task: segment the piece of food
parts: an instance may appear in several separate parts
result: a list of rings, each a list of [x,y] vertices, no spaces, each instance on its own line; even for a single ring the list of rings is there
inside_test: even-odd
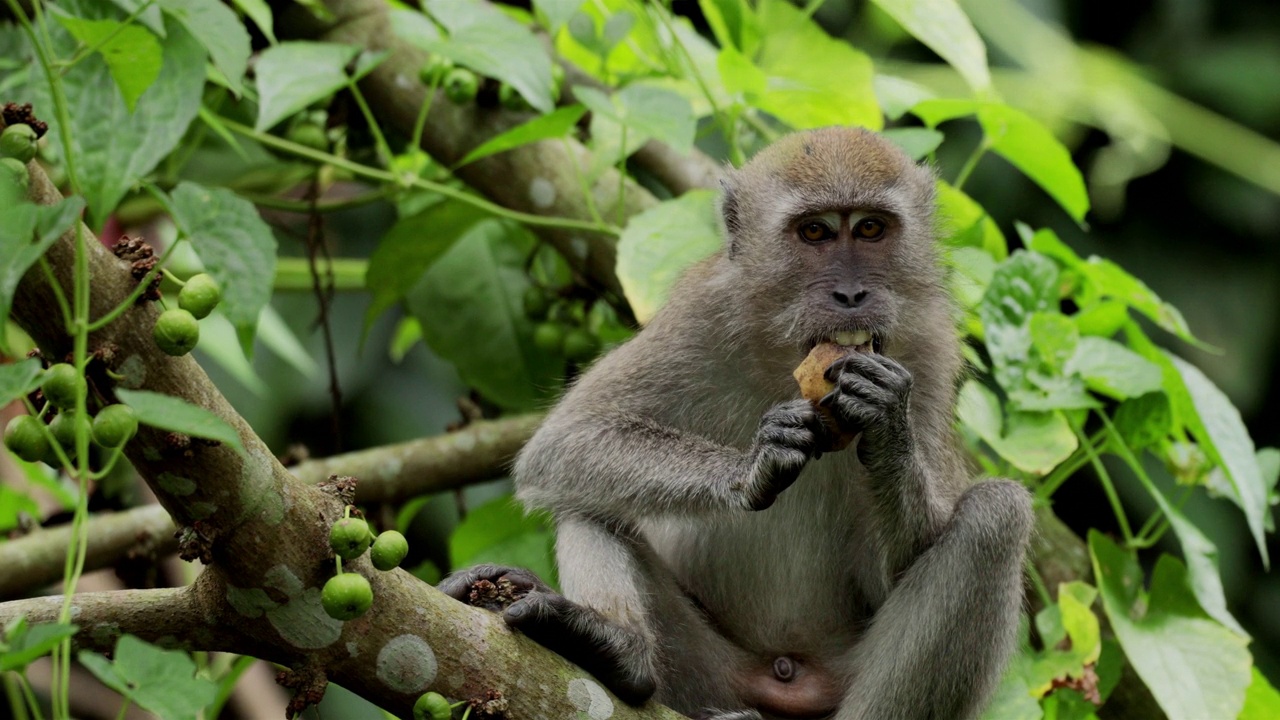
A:
[[[86,382],[83,376],[69,363],[59,363],[47,368],[41,386],[45,399],[58,409],[68,409],[74,407],[78,396],[86,393]]]
[[[843,331],[833,335],[832,342],[818,343],[795,370],[793,375],[799,386],[801,396],[815,405],[835,388],[835,384],[825,378],[826,370],[834,363],[849,354],[855,352],[871,353],[875,351],[873,337],[868,331]],[[830,450],[841,450],[849,446],[858,434],[842,432],[826,408],[818,406],[828,426],[833,431],[833,442]]]
[[[344,560],[353,560],[361,555],[368,549],[373,538],[367,522],[361,519],[348,517],[337,521],[331,529],[330,542],[333,552]]]
[[[400,565],[408,552],[408,543],[404,535],[394,530],[388,530],[378,535],[374,541],[370,552],[373,565],[380,571],[388,571]]]
[[[362,576],[356,573],[342,573],[327,581],[322,590],[322,605],[326,613],[332,618],[345,621],[361,617],[370,607],[373,600],[373,593],[369,582]]]
[[[187,354],[197,345],[199,338],[199,330],[198,321],[192,313],[179,307],[162,312],[153,329],[153,337],[159,348],[165,353],[171,356],[181,356]]]
[[[217,283],[209,274],[199,273],[189,278],[186,283],[181,289],[178,296],[178,304],[180,308],[189,312],[197,319],[202,319],[208,316],[220,301],[220,289]]]
[[[31,161],[35,157],[38,147],[38,139],[36,131],[30,126],[25,124],[16,124],[6,127],[0,135],[0,156],[15,159],[24,164]]]
[[[21,459],[28,462],[37,462],[46,458],[50,452],[49,441],[40,426],[40,421],[36,418],[29,415],[19,415],[9,421],[4,432],[4,443],[6,447]]]
[[[435,692],[427,692],[418,698],[413,708],[413,714],[414,720],[449,720],[452,716],[452,709],[447,699]]]

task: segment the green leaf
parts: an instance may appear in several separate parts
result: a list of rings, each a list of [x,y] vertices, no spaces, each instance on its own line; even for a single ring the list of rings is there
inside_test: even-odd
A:
[[[41,367],[40,361],[35,358],[29,358],[10,364],[0,365],[0,407],[6,406],[14,400],[26,396],[40,385]]]
[[[1012,412],[1004,419],[999,400],[995,393],[975,380],[967,380],[960,390],[957,410],[958,418],[1002,457],[1021,470],[1038,475],[1047,473],[1072,454],[1078,445],[1078,439],[1061,412]]]
[[[272,11],[265,0],[232,0],[233,4],[243,13],[250,18],[272,45],[277,43],[273,28],[274,23]]]
[[[422,49],[440,54],[485,76],[494,78],[513,86],[538,112],[547,113],[553,111],[551,61],[545,48],[530,30],[488,3],[462,3],[455,0],[424,0],[424,10],[448,31],[448,39],[429,43]]]
[[[921,103],[934,97],[931,90],[919,84],[899,77],[877,73],[872,81],[878,102],[886,116],[893,120],[897,120]]]
[[[160,42],[153,33],[139,25],[125,24],[115,20],[93,20],[76,17],[57,12],[53,16],[83,45],[96,48],[95,52],[103,59],[120,91],[126,106],[130,113],[134,112],[138,99],[158,78],[162,63],[162,52]]]
[[[557,109],[549,114],[536,117],[503,133],[490,139],[472,150],[460,161],[455,165],[455,169],[480,159],[545,139],[566,137],[572,131],[587,109],[581,105],[572,105]]]
[[[1081,224],[1089,207],[1089,201],[1082,175],[1072,160],[1069,152],[1045,126],[1025,113],[1005,105],[990,103],[981,106],[978,111],[979,122],[993,149],[1039,185],[1065,209],[1072,218]]]
[[[1185,566],[1170,555],[1161,556],[1155,567],[1149,595],[1143,591],[1142,571],[1134,558],[1101,533],[1091,529],[1088,539],[1094,570],[1108,618],[1130,662],[1171,720],[1202,720],[1206,718],[1235,718],[1240,713],[1249,681],[1251,661],[1245,639],[1206,616],[1188,590]]]
[[[757,107],[796,129],[802,129],[834,125],[856,125],[878,130],[884,125],[873,87],[873,66],[869,57],[842,40],[832,38],[801,10],[779,0],[769,0],[758,5],[760,27],[770,29],[762,35],[757,64],[769,77],[769,90],[757,101]]]
[[[370,71],[385,58],[385,54],[364,54],[349,77],[348,67],[362,51],[358,47],[332,43],[298,41],[281,43],[265,50],[257,59],[254,70],[259,94],[259,114],[254,126],[257,131],[265,131],[314,102],[328,97]]]
[[[8,318],[17,286],[25,274],[45,253],[53,243],[77,221],[84,208],[84,202],[81,197],[66,198],[53,206],[39,206],[25,201],[0,206],[0,324]],[[0,330],[0,352],[8,352],[5,333]],[[50,312],[61,312],[55,307]]]
[[[944,122],[976,114],[981,106],[980,102],[970,99],[946,98],[927,98],[917,103],[911,108],[911,112],[922,120],[928,128],[935,128]]]
[[[1157,391],[1126,399],[1117,409],[1114,416],[1114,423],[1125,444],[1136,452],[1154,444],[1168,436],[1173,431],[1173,419],[1170,401],[1165,393]]]
[[[205,51],[196,40],[176,22],[168,21],[160,73],[130,112],[111,79],[109,68],[99,56],[86,57],[64,73],[63,80],[72,126],[73,145],[71,149],[90,212],[91,227],[100,227],[128,190],[151,171],[176,147],[199,110],[205,75]],[[33,102],[38,107],[53,107],[42,72],[38,65],[32,68],[35,81]],[[70,3],[78,16],[112,9],[104,3]],[[59,54],[67,58],[75,41],[65,36],[55,42]],[[67,153],[61,146],[61,133],[51,132],[47,136],[60,155]]]
[[[479,222],[490,215],[470,204],[448,199],[413,215],[400,219],[383,237],[370,258],[364,282],[373,297],[365,317],[365,332],[380,314],[400,301],[421,279],[424,272],[460,238],[467,234]]]
[[[155,392],[117,388],[116,393],[120,400],[134,409],[140,423],[150,426],[195,437],[218,441],[228,445],[243,455],[245,451],[238,432],[224,420],[210,411],[173,396]]]
[[[584,0],[534,0],[533,5],[540,15],[546,21],[545,25],[548,30],[554,33],[570,19],[577,12],[579,7],[583,4]]]
[[[276,242],[274,236],[253,205],[226,188],[207,188],[184,180],[170,194],[175,223],[188,238],[210,274],[223,291],[219,309],[236,328],[246,355],[251,355],[253,338],[260,313],[270,300],[276,262]]]
[[[1269,565],[1269,557],[1264,536],[1266,518],[1269,514],[1268,491],[1257,462],[1254,443],[1245,426],[1238,410],[1224,393],[1195,366],[1167,352],[1166,356],[1178,373],[1194,408],[1194,413],[1182,418],[1205,450],[1224,471],[1235,493],[1235,500],[1242,509],[1265,565]]]
[[[944,136],[941,132],[928,128],[908,127],[906,128],[893,128],[883,131],[883,135],[900,148],[911,158],[918,161],[923,159],[935,151],[943,141]]]
[[[7,533],[18,528],[24,514],[29,517],[39,517],[41,513],[40,506],[29,496],[6,485],[0,485],[0,533]],[[4,454],[8,454],[7,447]]]
[[[554,582],[555,577],[552,548],[553,538],[544,515],[526,513],[523,507],[509,495],[504,495],[471,510],[458,525],[449,541],[451,566],[457,568],[483,563],[499,564],[528,568],[548,582]]]
[[[1140,280],[1109,260],[1092,256],[1078,269],[1089,282],[1091,291],[1097,295],[1111,297],[1119,300],[1146,316],[1162,328],[1189,342],[1197,343],[1181,313],[1173,306],[1165,302]]]
[[[77,655],[80,662],[105,684],[119,692],[127,699],[167,720],[195,720],[199,712],[213,701],[217,692],[216,686],[208,680],[197,676],[195,664],[185,651],[163,650],[128,634],[121,636],[116,644],[113,661],[91,651],[82,651]]]
[[[523,267],[535,244],[527,231],[507,221],[487,220],[476,224],[428,269],[406,297],[407,307],[421,324],[424,339],[434,352],[453,363],[465,382],[502,407],[515,410],[530,410],[543,406],[559,387],[563,361],[538,349],[533,341],[533,330],[523,313],[523,292],[531,285]]]
[[[740,95],[749,103],[757,101],[767,90],[768,79],[765,73],[761,70],[747,57],[731,46],[724,46],[717,57],[717,68],[720,74],[721,81],[726,91],[732,95]]]
[[[218,0],[158,0],[164,11],[179,22],[204,45],[214,66],[224,77],[228,86],[238,98],[243,94],[243,81],[250,53],[250,39],[248,33],[234,11]],[[270,14],[268,9],[266,17],[268,35],[270,31]]]
[[[1273,720],[1280,716],[1280,693],[1269,682],[1256,666],[1252,668],[1251,682],[1246,692],[1245,703],[1238,720]]]
[[[1081,338],[1067,366],[1067,372],[1076,372],[1083,378],[1090,389],[1119,400],[1142,395],[1160,390],[1164,381],[1160,367],[1147,360],[1137,353],[1114,341],[1096,336],[1086,336]]]
[[[947,262],[954,272],[950,276],[952,293],[964,308],[975,308],[981,301],[994,275],[996,262],[989,253],[981,249],[970,247],[956,247],[947,254]]]
[[[700,0],[699,5],[720,46],[747,55],[752,55],[759,45],[762,33],[762,27],[751,6],[746,0]]]
[[[967,16],[955,0],[875,0],[876,4],[910,33],[954,67],[974,91],[980,92],[990,87],[991,81],[988,69],[985,45]]]
[[[1006,673],[991,700],[979,720],[1041,720],[1043,713],[1038,702],[1032,694],[1026,680],[1011,669]]]
[[[1031,362],[1032,342],[1030,323],[1033,315],[1057,310],[1057,288],[1058,269],[1052,261],[1035,253],[1020,251],[1011,256],[997,267],[978,310],[983,324],[986,344],[993,361],[995,378],[1009,392],[1029,385],[1028,371],[1034,367]]]
[[[138,11],[139,7],[145,5],[135,19],[163,39],[167,34],[161,9],[153,0],[112,0],[113,4],[122,10],[128,16]]]
[[[633,84],[609,96],[590,88],[575,88],[575,96],[593,112],[592,129],[593,147],[600,146],[604,148],[605,162],[610,165],[618,159],[622,140],[620,128],[600,124],[600,120],[610,120],[627,127],[625,155],[651,139],[669,144],[676,152],[686,153],[691,150],[696,128],[696,121],[688,101],[672,91],[646,84]]]
[[[939,179],[936,184],[939,227],[939,237],[944,244],[953,247],[963,246],[980,248],[997,260],[1003,260],[1008,256],[1007,241],[998,226],[980,205],[962,191]]]
[[[715,203],[717,194],[706,190],[693,190],[675,199],[666,201],[632,218],[624,230],[618,245],[617,273],[619,280],[638,321],[647,323],[665,302],[672,285],[689,266],[713,253],[722,246]]]
[[[65,639],[74,635],[79,630],[77,625],[45,623],[28,624],[24,618],[19,617],[4,627],[3,640],[0,644],[0,672],[12,671],[21,672],[32,662],[41,657],[48,654]]]

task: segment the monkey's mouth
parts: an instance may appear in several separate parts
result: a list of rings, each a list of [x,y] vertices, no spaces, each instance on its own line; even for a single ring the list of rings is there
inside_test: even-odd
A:
[[[842,347],[849,348],[860,353],[868,353],[881,354],[883,346],[883,337],[866,330],[849,330],[837,332],[831,335],[830,341]]]

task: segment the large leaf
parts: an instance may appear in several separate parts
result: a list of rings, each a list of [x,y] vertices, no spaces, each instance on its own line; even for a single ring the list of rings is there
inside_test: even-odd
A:
[[[876,4],[914,36],[954,67],[975,91],[984,91],[991,84],[985,46],[969,19],[955,0],[875,0]]]
[[[10,364],[0,365],[0,407],[6,406],[14,400],[23,397],[38,387],[40,383],[41,369],[40,361],[35,358],[30,358]]]
[[[53,16],[83,45],[96,48],[95,53],[101,57],[118,87],[128,110],[133,112],[139,98],[155,81],[159,75],[162,63],[162,52],[160,42],[154,34],[141,25],[127,24],[112,19],[90,20],[54,11]]]
[[[209,274],[217,281],[222,291],[219,309],[236,328],[246,355],[251,353],[253,338],[260,313],[270,300],[276,262],[276,242],[274,236],[253,205],[226,188],[207,188],[184,180],[172,191],[171,200],[175,223],[187,235]]]
[[[423,338],[434,352],[453,363],[464,381],[502,407],[515,410],[528,410],[542,406],[558,388],[563,362],[536,347],[523,308],[523,295],[529,284],[524,265],[535,244],[533,238],[519,226],[504,221],[488,220],[475,225],[426,271],[406,298],[407,306],[422,326]]]
[[[830,37],[822,28],[799,9],[781,0],[762,0],[758,10],[760,25],[769,30],[761,36],[762,46],[755,63],[769,76],[769,88],[758,101],[757,106],[798,130],[831,125],[857,125],[879,130],[883,124],[883,118],[876,100],[873,85],[873,67],[870,58],[844,41]]]
[[[386,55],[365,53],[349,76],[347,67],[362,51],[357,47],[332,43],[296,41],[281,43],[265,50],[257,59],[254,70],[259,94],[259,113],[254,128],[263,132],[316,101],[326,98],[373,69]]]
[[[28,624],[25,618],[20,617],[5,625],[0,646],[0,672],[14,671],[22,673],[30,663],[47,654],[65,639],[75,635],[79,626],[48,623]]]
[[[1268,487],[1265,483],[1257,461],[1254,444],[1237,409],[1226,395],[1194,365],[1166,352],[1166,356],[1178,373],[1194,408],[1193,412],[1182,418],[1205,449],[1225,473],[1235,493],[1234,499],[1242,509],[1265,564],[1270,563],[1264,534],[1266,519],[1269,515]]]
[[[1045,126],[1025,113],[1005,105],[990,103],[978,108],[978,118],[985,134],[992,144],[992,149],[1010,162],[1034,181],[1052,197],[1078,222],[1082,222],[1089,207],[1089,200],[1082,175],[1071,159],[1070,153]]]
[[[1252,680],[1247,690],[1244,707],[1239,716],[1238,720],[1273,720],[1280,716],[1280,694],[1275,687],[1271,685],[1258,668],[1254,667],[1252,671]]]
[[[1205,615],[1188,588],[1185,567],[1176,559],[1165,554],[1156,563],[1149,594],[1143,591],[1142,571],[1135,558],[1101,533],[1091,529],[1088,539],[1096,578],[1108,618],[1130,662],[1170,720],[1204,720],[1208,718],[1236,718],[1244,703],[1245,691],[1250,683],[1251,658],[1246,646],[1247,640]]]
[[[448,39],[428,43],[424,49],[440,54],[483,75],[501,80],[514,88],[537,110],[544,113],[553,110],[551,61],[545,48],[529,29],[488,3],[466,3],[453,0],[424,0],[424,9],[448,31]]]
[[[245,451],[239,435],[234,428],[212,412],[173,396],[155,392],[117,388],[116,393],[121,401],[134,409],[140,423],[156,428],[221,442],[230,446],[243,455]]]
[[[647,323],[664,303],[673,284],[690,265],[714,253],[722,245],[715,206],[716,193],[695,189],[675,199],[666,201],[632,218],[624,230],[618,246],[617,275],[637,319],[642,323]]]
[[[116,88],[109,68],[99,56],[86,57],[64,72],[63,85],[69,106],[75,167],[90,211],[91,225],[99,228],[129,189],[149,173],[176,147],[199,110],[205,75],[205,51],[198,41],[178,23],[169,19],[163,45],[163,63],[158,78],[144,91],[131,112]],[[119,14],[110,4],[83,0],[62,4],[78,16],[90,18]],[[39,65],[33,67],[34,103],[39,107],[52,107],[45,78]],[[76,43],[68,34],[55,33],[55,46],[60,55],[69,56]],[[61,146],[61,133],[52,128],[47,137],[61,156],[67,153]]]
[[[1116,399],[1121,400],[1160,390],[1163,382],[1161,368],[1121,344],[1101,337],[1086,336],[1080,338],[1066,371],[1079,373],[1090,389]]]
[[[126,633],[117,641],[112,660],[91,651],[81,651],[78,656],[79,661],[105,684],[119,692],[127,699],[167,720],[194,720],[203,708],[213,701],[217,693],[216,686],[210,681],[197,675],[195,664],[186,652],[177,650],[163,650]]]
[[[462,166],[483,158],[542,140],[565,137],[571,132],[586,110],[582,105],[572,105],[560,108],[549,114],[538,116],[491,139],[470,151],[456,166]]]
[[[456,568],[488,563],[527,568],[549,582],[555,581],[552,547],[553,537],[543,516],[529,513],[509,495],[504,495],[471,510],[455,529],[449,543],[451,565]]]
[[[84,208],[84,199],[75,197],[65,199],[52,206],[39,206],[27,202],[7,203],[0,208],[0,324],[8,318],[14,294],[21,279],[57,239],[77,221]],[[0,332],[0,352],[8,352],[4,331]],[[50,312],[57,312],[57,308],[50,308]]]
[[[957,409],[958,418],[1003,458],[1019,469],[1032,474],[1042,475],[1050,471],[1073,453],[1078,446],[1078,438],[1061,412],[1011,412],[1005,419],[998,396],[976,380],[969,380],[961,387]]]
[[[250,39],[247,31],[233,10],[218,0],[158,0],[164,11],[186,27],[208,50],[212,63],[223,76],[231,90],[238,96],[243,93],[243,79],[250,53]],[[269,9],[267,11],[265,32],[269,35],[271,30]],[[262,20],[261,10],[266,10],[265,6],[259,10],[257,20]]]

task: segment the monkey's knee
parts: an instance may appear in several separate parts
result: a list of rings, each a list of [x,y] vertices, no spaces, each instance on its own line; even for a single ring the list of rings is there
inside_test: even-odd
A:
[[[1020,563],[1034,525],[1031,495],[1020,483],[1004,480],[993,480],[979,483],[967,489],[958,501],[952,520],[953,530],[958,531],[972,550],[993,559],[1015,557]]]

